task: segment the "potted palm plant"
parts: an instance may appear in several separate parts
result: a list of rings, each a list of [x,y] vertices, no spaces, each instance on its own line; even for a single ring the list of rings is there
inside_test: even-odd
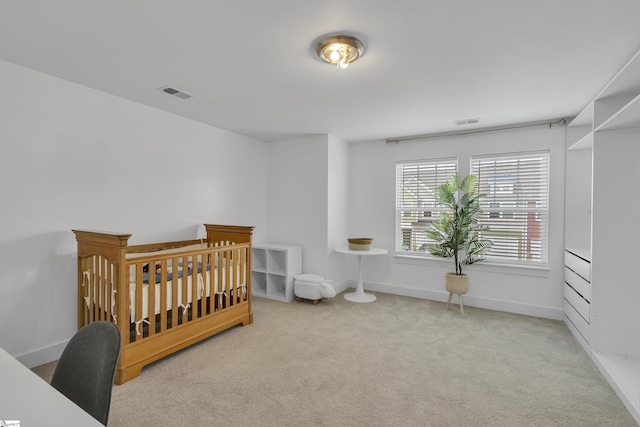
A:
[[[484,254],[492,245],[491,241],[482,237],[482,232],[488,229],[486,225],[479,224],[477,217],[480,211],[479,200],[483,195],[477,192],[477,179],[473,174],[462,178],[457,172],[449,177],[445,183],[436,189],[436,199],[438,203],[448,208],[431,226],[427,231],[427,236],[434,241],[428,249],[433,256],[445,258],[453,258],[455,266],[455,272],[447,273],[446,280],[446,288],[450,293],[449,302],[453,293],[462,294],[468,292],[468,278],[464,272],[465,266],[484,260]]]

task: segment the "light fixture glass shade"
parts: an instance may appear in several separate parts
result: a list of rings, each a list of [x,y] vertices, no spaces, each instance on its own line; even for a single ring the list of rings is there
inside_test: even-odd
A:
[[[364,49],[362,42],[355,37],[343,35],[338,35],[325,38],[318,42],[316,48],[316,52],[319,58],[331,64],[335,65],[340,69],[347,68],[349,64],[355,61],[363,55]]]

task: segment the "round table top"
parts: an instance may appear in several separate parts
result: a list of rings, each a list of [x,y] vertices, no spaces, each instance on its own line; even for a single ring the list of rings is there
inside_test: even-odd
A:
[[[348,254],[361,255],[367,256],[368,255],[383,255],[388,253],[387,249],[373,247],[369,250],[352,250],[348,249],[348,245],[343,247],[340,247],[335,249],[336,252]]]

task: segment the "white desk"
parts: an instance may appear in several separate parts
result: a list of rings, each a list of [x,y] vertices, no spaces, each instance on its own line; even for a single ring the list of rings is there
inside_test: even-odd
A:
[[[83,427],[102,426],[102,424],[14,358],[4,350],[0,348],[0,376],[2,384],[0,388],[0,420],[19,420],[22,426],[37,426],[58,425]]]
[[[375,295],[364,292],[362,279],[363,271],[363,262],[365,256],[382,255],[389,253],[386,249],[374,247],[367,251],[359,251],[349,250],[348,247],[342,247],[334,250],[339,253],[350,254],[356,255],[358,258],[359,277],[357,286],[355,292],[348,293],[344,295],[344,298],[352,302],[359,302],[361,303],[372,302],[376,300]]]

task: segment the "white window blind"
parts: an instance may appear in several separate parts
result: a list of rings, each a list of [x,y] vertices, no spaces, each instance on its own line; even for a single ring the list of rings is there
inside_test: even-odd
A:
[[[531,153],[519,153],[495,156],[473,156],[471,162],[471,173],[477,177],[480,193],[485,195],[480,201],[482,212],[478,222],[487,225],[490,229],[482,235],[492,240],[494,244],[486,257],[489,262],[520,264],[547,264],[549,172],[549,151]]]
[[[432,222],[436,220],[443,207],[436,205],[435,194],[436,188],[446,182],[447,178],[457,171],[457,159],[453,158],[417,161],[400,162],[396,163],[396,253],[417,254],[428,254],[428,246],[430,242],[427,237],[425,232]]]

